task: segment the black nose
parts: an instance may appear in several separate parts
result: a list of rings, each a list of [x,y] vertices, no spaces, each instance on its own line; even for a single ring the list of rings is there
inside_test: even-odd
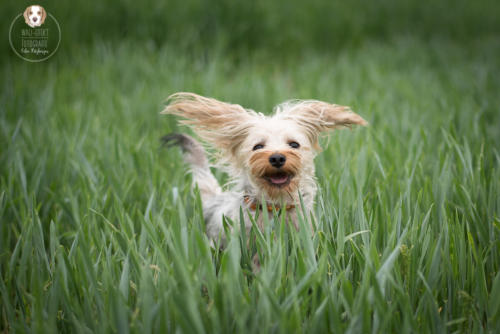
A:
[[[286,162],[286,158],[283,154],[275,153],[276,154],[272,154],[269,158],[269,161],[272,166],[278,168],[282,167],[285,163]]]
[[[37,17],[33,17],[33,21],[36,22],[37,21]]]

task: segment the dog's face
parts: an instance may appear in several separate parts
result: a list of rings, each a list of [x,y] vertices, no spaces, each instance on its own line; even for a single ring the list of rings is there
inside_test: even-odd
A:
[[[25,19],[26,24],[27,24],[31,27],[36,27],[40,26],[44,23],[46,16],[46,12],[43,7],[42,7],[38,5],[33,5],[28,7],[27,7],[23,15]]]
[[[295,193],[301,183],[301,179],[314,177],[314,158],[319,149],[318,140],[320,133],[340,127],[348,127],[352,125],[367,125],[366,121],[348,108],[319,101],[309,100],[285,102],[275,107],[273,116],[265,116],[237,105],[222,102],[190,93],[176,93],[169,98],[169,104],[162,113],[179,115],[185,118],[183,123],[192,126],[201,138],[219,149],[222,162],[230,166],[234,175],[239,178],[244,177],[256,189],[263,190],[268,197],[277,198]]]
[[[264,118],[260,117],[253,120],[251,128],[235,153],[235,159],[240,162],[239,167],[254,187],[264,190],[269,197],[274,198],[293,193],[297,190],[302,176],[313,170],[312,163],[314,156],[312,145],[304,131],[297,123],[291,120],[282,120],[275,118]]]

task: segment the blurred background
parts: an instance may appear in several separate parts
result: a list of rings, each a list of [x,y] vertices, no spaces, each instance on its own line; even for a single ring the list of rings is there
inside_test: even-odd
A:
[[[335,1],[313,0],[305,2],[296,0],[288,1],[235,1],[227,0],[215,1],[195,0],[173,1],[134,0],[90,2],[81,0],[69,1],[45,1],[37,1],[58,19],[63,31],[63,41],[59,56],[63,55],[97,41],[118,42],[124,39],[142,44],[149,41],[155,48],[168,44],[186,50],[204,51],[208,49],[219,48],[233,57],[242,57],[261,52],[270,58],[294,56],[311,50],[333,54],[343,48],[356,46],[367,41],[389,41],[395,38],[412,36],[426,41],[438,38],[454,41],[468,47],[469,42],[491,36],[497,36],[500,32],[498,1],[492,0],[471,1],[465,0],[423,0]],[[6,32],[12,19],[33,1],[4,1],[1,6],[4,19],[0,23],[2,31]],[[2,51],[2,58],[9,58],[13,54]],[[5,48],[9,44],[1,43]]]
[[[416,89],[414,94],[433,79],[446,80],[457,94],[480,94],[482,85],[493,91],[496,84],[491,84],[499,69],[500,4],[493,0],[468,1],[464,0],[419,1],[415,0],[341,1],[312,0],[305,3],[301,1],[215,1],[193,0],[176,1],[130,0],[101,2],[44,0],[39,3],[59,21],[62,33],[62,41],[56,54],[47,61],[31,64],[21,60],[11,51],[6,37],[1,46],[0,60],[6,91],[29,80],[37,80],[36,76],[47,79],[41,85],[51,90],[66,77],[70,82],[62,89],[69,92],[91,94],[94,88],[96,101],[106,93],[130,100],[131,108],[138,102],[130,93],[142,91],[140,106],[151,111],[159,110],[165,97],[176,91],[187,90],[233,101],[268,113],[273,105],[290,98],[322,98],[339,103],[372,108],[373,103],[361,103],[360,94],[384,95],[396,99],[390,103],[403,103],[408,99],[398,82],[388,82],[387,88],[394,84],[398,89],[384,90],[384,82],[394,79],[393,74],[402,78],[414,74],[423,85],[414,80],[407,80],[408,90]],[[3,2],[0,6],[5,19],[0,21],[1,30],[7,34],[11,20],[33,2],[24,0]],[[482,117],[491,122],[497,112],[492,103],[483,103]],[[17,91],[15,95],[20,99],[33,100],[31,95]],[[14,121],[18,119],[19,110],[12,114],[7,110],[6,115]],[[463,87],[463,80],[469,80],[472,87]],[[489,133],[498,134],[494,128],[488,128]],[[102,107],[104,114],[111,111]],[[428,96],[421,101],[430,102]],[[232,85],[237,80],[242,85]]]
[[[166,96],[178,91],[190,91],[239,104],[268,114],[274,105],[291,98],[313,98],[350,106],[370,122],[379,150],[386,150],[389,142],[402,160],[412,150],[407,138],[414,137],[414,143],[425,143],[425,152],[437,154],[435,142],[444,142],[442,130],[465,137],[477,152],[484,143],[493,146],[500,138],[499,114],[500,60],[500,3],[494,0],[469,1],[459,0],[301,1],[206,1],[202,0],[89,2],[81,0],[37,2],[59,21],[63,39],[56,54],[42,63],[29,63],[20,59],[10,50],[7,35],[11,21],[32,1],[2,1],[0,25],[5,37],[0,55],[0,76],[3,81],[0,110],[3,147],[10,147],[1,158],[3,166],[9,166],[21,152],[30,163],[40,155],[40,149],[47,151],[47,169],[55,179],[46,176],[42,182],[59,182],[60,169],[69,168],[72,157],[63,153],[77,148],[94,164],[114,164],[117,158],[107,155],[112,147],[149,154],[158,147],[158,137],[168,131],[177,131],[176,119],[157,115]],[[393,164],[395,160],[390,154],[380,156],[383,163]],[[148,173],[143,170],[126,169],[131,173]],[[351,135],[341,133],[340,143]],[[120,146],[115,146],[114,138],[121,138]]]
[[[137,180],[158,177],[167,192],[183,178],[184,170],[178,160],[158,151],[160,135],[179,130],[175,118],[158,115],[166,96],[179,91],[189,91],[242,105],[260,112],[269,113],[274,105],[291,98],[317,99],[350,106],[371,123],[371,127],[355,134],[339,131],[332,146],[318,161],[318,174],[330,173],[328,164],[336,163],[342,171],[342,161],[336,161],[337,152],[366,150],[374,169],[379,164],[394,171],[394,180],[404,185],[405,173],[397,168],[412,152],[425,151],[430,163],[421,163],[426,177],[440,166],[432,159],[451,149],[445,133],[463,140],[473,153],[484,152],[485,166],[495,166],[495,148],[500,138],[500,19],[500,2],[492,0],[470,1],[461,0],[301,1],[205,1],[201,0],[88,2],[82,0],[37,2],[59,21],[63,39],[56,54],[42,63],[28,63],[10,51],[7,35],[11,21],[33,2],[24,1],[2,1],[0,25],[5,37],[0,55],[0,76],[3,88],[0,97],[0,147],[7,147],[0,156],[1,167],[8,179],[17,177],[16,167],[27,173],[27,179],[34,178],[32,192],[44,202],[43,207],[47,218],[57,216],[58,206],[47,199],[54,197],[44,187],[53,191],[75,182],[75,170],[92,167],[99,184],[120,187],[123,177]],[[148,193],[139,182],[137,192],[129,195],[131,203],[148,200]],[[108,175],[102,170],[121,162],[125,176],[117,172]],[[165,168],[176,175],[165,179]],[[156,189],[154,179],[148,188]]]

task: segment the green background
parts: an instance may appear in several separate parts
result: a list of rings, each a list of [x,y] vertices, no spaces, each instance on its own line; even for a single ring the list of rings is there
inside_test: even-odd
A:
[[[0,75],[0,330],[6,332],[345,332],[497,332],[500,325],[500,157],[497,146],[500,141],[500,7],[496,1],[251,1],[85,2],[39,1],[60,23],[63,38],[58,52],[44,63],[23,62],[10,49],[7,32],[12,19],[33,3],[21,1],[2,2]],[[161,150],[158,137],[172,131],[186,132],[173,117],[159,115],[165,97],[177,91],[192,91],[270,114],[273,106],[290,98],[313,98],[349,106],[371,123],[369,127],[337,131],[321,142],[325,151],[315,160],[319,187],[315,210],[315,235],[306,228],[291,230],[277,217],[261,234],[254,230],[251,236],[233,234],[225,251],[213,251],[206,240],[200,202],[177,150]],[[258,252],[262,270],[253,273],[251,257]],[[214,171],[221,182],[228,178],[219,171]]]

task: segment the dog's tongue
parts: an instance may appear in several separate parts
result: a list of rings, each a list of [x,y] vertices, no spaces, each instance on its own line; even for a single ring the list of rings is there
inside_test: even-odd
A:
[[[287,182],[288,178],[289,177],[285,174],[281,175],[278,175],[272,176],[269,178],[270,180],[273,184],[282,184]]]

